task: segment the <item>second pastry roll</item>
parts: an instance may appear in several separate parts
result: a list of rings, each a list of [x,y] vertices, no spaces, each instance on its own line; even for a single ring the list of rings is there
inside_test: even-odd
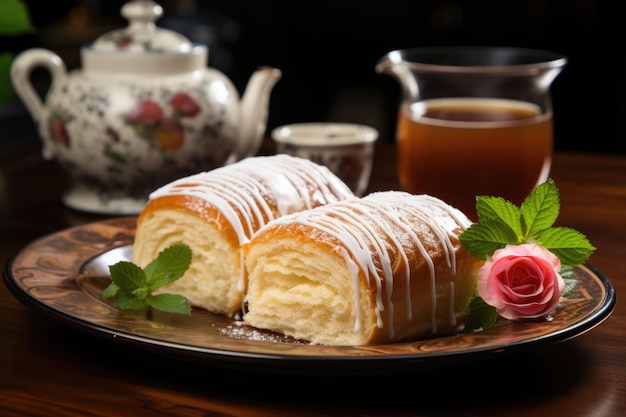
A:
[[[472,223],[463,213],[434,197],[395,191],[372,193],[361,199],[342,201],[276,219],[259,230],[244,247],[249,285],[245,300],[247,308],[243,320],[252,326],[271,330],[313,343],[332,345],[353,345],[376,344],[446,335],[454,331],[463,319],[478,276],[478,270],[482,262],[470,255],[462,246],[458,237]]]

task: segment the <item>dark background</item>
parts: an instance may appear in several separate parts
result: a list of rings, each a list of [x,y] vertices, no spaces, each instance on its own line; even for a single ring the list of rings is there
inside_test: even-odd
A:
[[[490,45],[526,47],[551,50],[566,55],[570,62],[552,86],[557,149],[595,152],[626,153],[626,57],[623,16],[617,2],[584,0],[472,1],[449,0],[360,2],[336,0],[297,1],[237,0],[205,1],[160,1],[166,14],[156,23],[183,33],[192,40],[209,45],[209,65],[226,73],[242,93],[250,75],[258,66],[269,65],[281,69],[284,75],[272,91],[268,129],[287,123],[313,121],[357,122],[375,126],[381,133],[381,140],[394,141],[396,111],[400,96],[399,83],[388,76],[376,73],[374,67],[380,57],[392,49],[439,45]],[[70,69],[80,67],[79,48],[107,31],[125,26],[126,22],[119,14],[124,1],[112,0],[31,0],[26,2],[37,30],[35,34],[11,40],[10,48],[17,52],[37,45],[59,53]]]

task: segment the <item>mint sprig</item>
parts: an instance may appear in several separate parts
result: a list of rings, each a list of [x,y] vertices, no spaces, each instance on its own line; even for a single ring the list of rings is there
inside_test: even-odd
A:
[[[475,257],[486,260],[497,250],[509,245],[518,245],[528,243],[536,243],[547,249],[557,256],[561,262],[560,274],[567,285],[562,295],[566,297],[577,284],[576,276],[573,272],[574,266],[584,263],[596,249],[583,234],[570,228],[554,226],[560,212],[560,198],[558,189],[553,180],[550,179],[536,187],[522,203],[520,207],[500,197],[478,196],[476,206],[479,220],[468,228],[460,237],[461,244]],[[476,293],[469,306],[466,326],[467,330],[489,329],[496,324],[498,315],[496,309],[488,304]]]
[[[191,263],[191,251],[188,245],[181,243],[170,246],[161,251],[156,258],[143,269],[130,261],[121,261],[109,267],[112,282],[102,293],[102,299],[114,298],[117,307],[126,310],[140,310],[150,306],[161,311],[191,315],[191,305],[184,296],[175,294],[164,294],[152,295],[154,290],[177,280],[185,273]]]
[[[508,244],[517,245],[528,243],[537,243],[554,253],[564,265],[578,265],[584,263],[596,248],[590,244],[586,236],[579,232],[570,228],[553,226],[560,212],[560,200],[558,190],[553,180],[549,179],[535,188],[524,201],[519,208],[512,203],[499,197],[477,196],[477,210],[479,221],[471,225],[460,237],[461,242],[471,254],[481,259],[487,259],[495,250],[503,248]]]

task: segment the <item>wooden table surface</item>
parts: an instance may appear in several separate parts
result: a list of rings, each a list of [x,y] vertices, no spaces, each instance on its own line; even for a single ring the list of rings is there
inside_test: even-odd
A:
[[[0,286],[0,416],[300,416],[453,416],[616,417],[626,415],[626,306],[619,297],[626,292],[626,157],[558,153],[554,159],[552,177],[561,191],[562,207],[559,223],[584,232],[597,249],[588,262],[608,277],[616,288],[617,302],[613,314],[598,326],[571,340],[444,368],[410,372],[402,375],[332,376],[265,375],[224,370],[182,362],[91,335],[68,327],[22,304],[4,285]],[[2,156],[0,168],[0,259],[4,266],[9,258],[34,239],[59,230],[100,220],[106,217],[82,213],[64,207],[59,199],[66,182],[54,163],[42,160],[37,145]],[[371,190],[397,189],[394,149],[381,143],[377,148]]]

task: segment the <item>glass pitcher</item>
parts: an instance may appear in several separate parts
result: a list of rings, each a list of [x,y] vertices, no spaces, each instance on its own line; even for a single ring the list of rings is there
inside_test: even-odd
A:
[[[399,109],[396,136],[398,155],[398,177],[402,188],[412,193],[434,195],[458,208],[475,220],[475,197],[479,195],[499,196],[519,205],[533,188],[548,179],[553,151],[553,117],[550,89],[552,83],[567,63],[566,57],[552,52],[528,49],[501,47],[429,47],[393,51],[380,58],[375,71],[393,76],[400,82],[403,94]]]

